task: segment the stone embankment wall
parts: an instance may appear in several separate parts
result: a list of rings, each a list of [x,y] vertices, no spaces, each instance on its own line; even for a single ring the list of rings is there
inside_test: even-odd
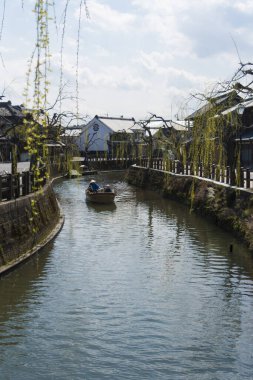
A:
[[[20,263],[27,259],[41,248],[55,236],[60,230],[63,224],[64,219],[62,214],[51,184],[47,184],[43,189],[35,193],[11,201],[0,203],[0,275],[8,271]]]
[[[210,180],[206,180],[191,176],[181,175],[177,175],[153,169],[147,169],[135,166],[128,169],[126,178],[129,183],[141,187],[159,191],[165,197],[172,199],[179,200],[189,207],[191,210],[211,219],[218,225],[230,232],[246,244],[251,251],[253,251],[253,192],[220,184]]]

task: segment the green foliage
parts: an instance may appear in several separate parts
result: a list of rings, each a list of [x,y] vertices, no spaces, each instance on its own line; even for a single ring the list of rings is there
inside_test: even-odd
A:
[[[211,108],[194,119],[194,124],[192,130],[192,140],[190,152],[190,160],[192,163],[195,171],[200,164],[202,164],[204,176],[209,177],[211,173],[211,168],[212,164],[217,164],[216,177],[218,178],[221,173],[225,174],[226,166],[230,166],[232,171],[236,169],[236,182],[238,183],[240,179],[239,175],[240,171],[240,147],[234,144],[235,137],[237,137],[241,128],[241,121],[239,117],[235,112],[231,112],[225,115],[221,113],[224,109],[224,105],[216,104],[213,100]],[[233,96],[227,100],[226,108],[229,108],[233,103]]]
[[[34,7],[34,12],[36,20],[36,26],[37,34],[35,47],[28,66],[26,87],[24,92],[26,109],[24,122],[26,137],[26,148],[31,157],[31,169],[34,173],[36,186],[39,187],[43,180],[41,176],[40,168],[45,160],[46,154],[47,153],[44,142],[47,138],[48,132],[47,114],[44,110],[48,107],[48,99],[49,85],[48,74],[50,65],[49,38],[48,24],[49,22],[49,14],[48,10],[51,3],[49,0],[36,0]]]

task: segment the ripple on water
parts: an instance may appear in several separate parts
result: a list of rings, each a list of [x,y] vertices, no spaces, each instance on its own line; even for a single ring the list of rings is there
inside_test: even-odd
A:
[[[245,259],[235,253],[228,255],[227,236],[205,221],[191,214],[180,205],[163,199],[151,192],[136,189],[124,183],[121,179],[104,173],[98,175],[97,181],[111,183],[119,189],[114,208],[87,204],[84,195],[84,189],[89,180],[83,178],[76,181],[64,181],[55,186],[66,218],[62,231],[45,253],[16,272],[0,282],[0,368],[4,378],[24,380],[37,379],[86,380],[161,379],[202,379],[250,379],[253,371],[252,351],[253,345],[251,336],[253,308],[253,267],[245,251]]]

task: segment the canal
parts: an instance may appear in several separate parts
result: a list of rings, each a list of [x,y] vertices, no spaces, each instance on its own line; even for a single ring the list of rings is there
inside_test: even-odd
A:
[[[0,280],[0,380],[92,380],[119,380],[123,379],[178,380],[253,379],[253,261],[248,251],[239,244],[229,235],[203,219],[191,213],[180,204],[161,198],[158,194],[130,186],[124,180],[124,172],[98,174],[96,178],[101,183],[109,183],[116,186],[118,195],[114,206],[93,206],[86,203],[84,193],[89,178],[61,180],[53,184],[65,216],[65,223],[61,232],[42,252],[24,265]],[[228,251],[233,243],[233,253]]]

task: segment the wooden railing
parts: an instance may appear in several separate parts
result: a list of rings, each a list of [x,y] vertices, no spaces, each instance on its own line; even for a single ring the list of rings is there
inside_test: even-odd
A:
[[[213,164],[209,168],[205,168],[201,165],[198,166],[188,163],[184,166],[180,161],[166,160],[166,161],[160,158],[155,158],[151,161],[145,158],[144,158],[137,161],[137,164],[143,167],[148,168],[171,172],[171,173],[185,175],[190,175],[208,179],[225,184],[232,186],[235,186],[248,189],[253,188],[253,172],[249,168],[245,168],[241,167],[239,171],[236,169],[233,173],[228,165],[225,169],[217,165]]]
[[[28,171],[20,173],[14,174],[0,174],[0,202],[3,201],[11,200],[27,195],[36,191],[40,188],[38,187],[45,185],[46,181],[45,172],[43,169],[41,172],[41,180],[35,179],[34,173]]]
[[[119,163],[126,162],[126,167],[134,163],[143,167],[148,168],[171,172],[175,174],[190,175],[208,179],[232,186],[235,186],[248,189],[253,188],[253,171],[248,168],[241,167],[239,171],[232,172],[229,166],[224,169],[219,166],[214,164],[207,168],[201,165],[197,166],[190,163],[183,165],[180,161],[174,160],[165,160],[162,158],[153,158],[151,162],[148,158],[135,158],[131,156],[125,157],[112,157],[102,154],[87,158],[86,162],[90,164],[94,163],[115,161],[114,162]]]
[[[229,167],[221,169],[218,165],[212,165],[207,169],[200,165],[197,167],[189,163],[185,165],[178,161],[168,160],[164,160],[161,158],[153,158],[151,161],[146,158],[137,159],[132,157],[107,157],[103,155],[90,158],[85,162],[90,163],[109,162],[113,161],[121,166],[124,162],[126,167],[134,163],[142,167],[165,171],[180,175],[187,175],[196,176],[205,179],[209,179],[227,185],[248,189],[253,189],[253,171],[247,168],[240,168],[240,170],[232,173]],[[44,185],[46,182],[45,169],[41,169],[41,180],[35,179],[34,172],[27,171],[13,175],[11,174],[0,174],[0,202],[15,199],[37,191],[39,187]]]
[[[100,154],[101,155],[91,156],[86,158],[86,160],[84,157],[84,162],[91,162],[115,161],[119,161],[119,162],[123,161],[128,162],[128,161],[132,161],[135,159],[131,156],[115,157],[110,155]]]

